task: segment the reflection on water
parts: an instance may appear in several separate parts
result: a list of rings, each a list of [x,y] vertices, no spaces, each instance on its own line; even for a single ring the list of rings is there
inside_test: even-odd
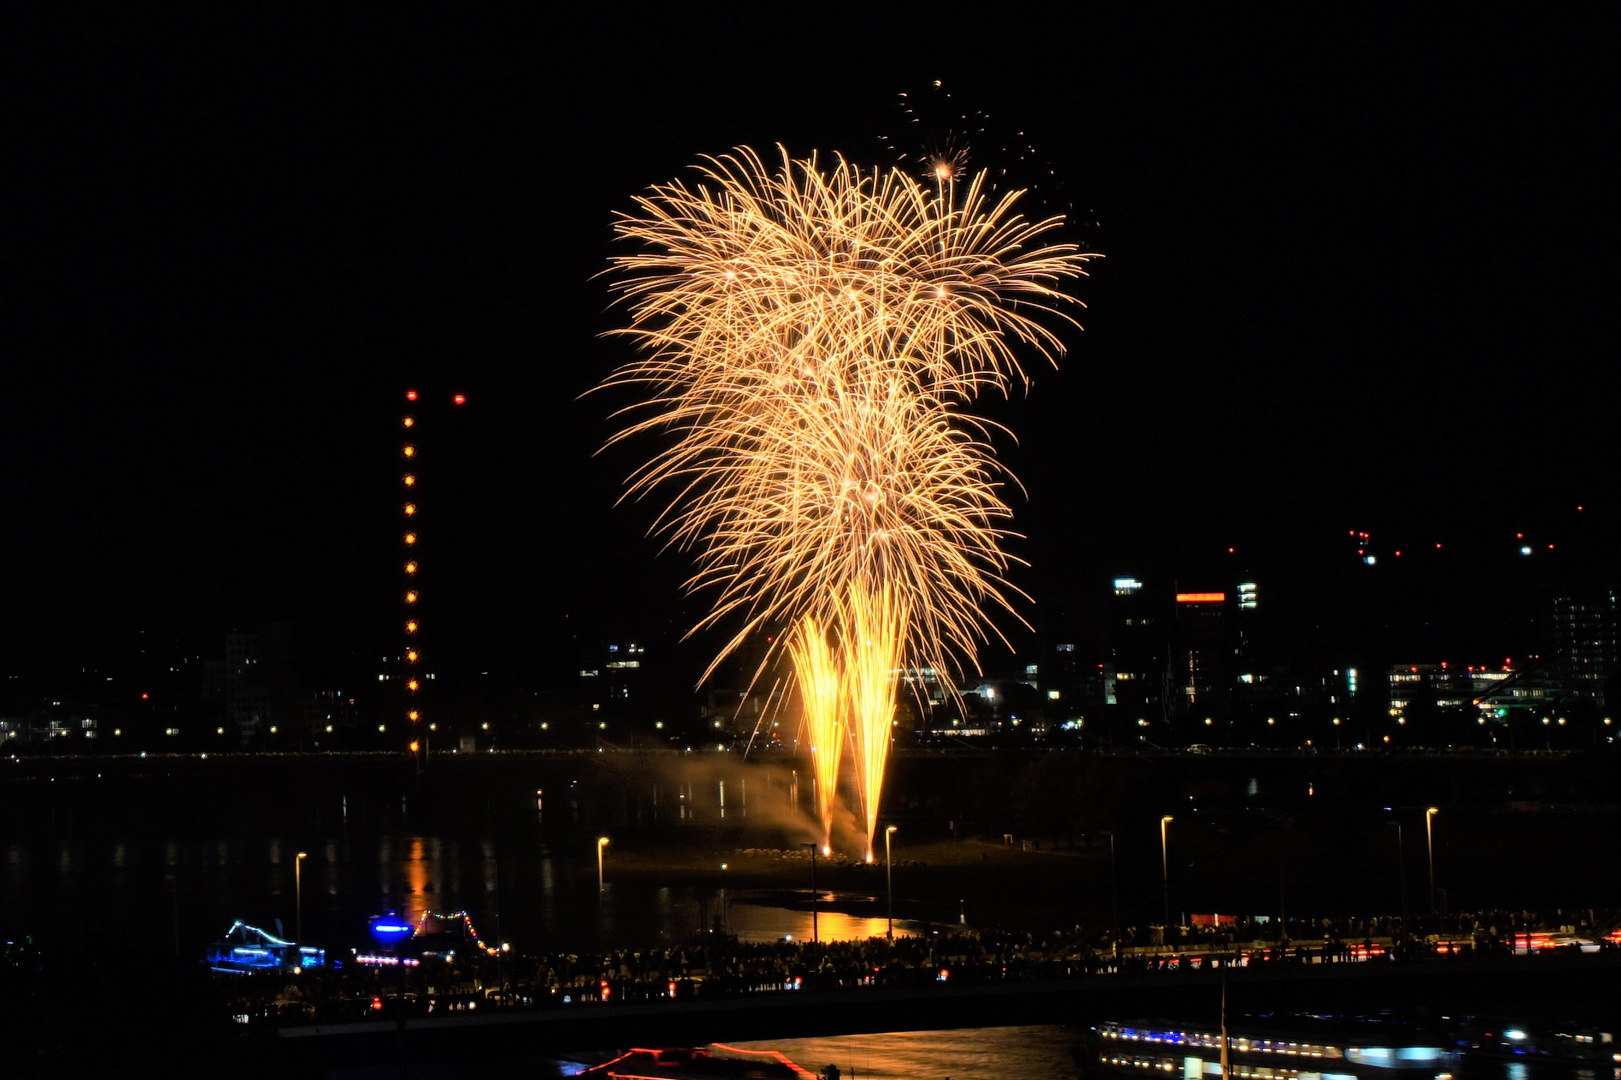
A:
[[[236,919],[273,929],[278,918],[290,933],[297,905],[294,894],[296,852],[308,851],[302,870],[303,929],[307,940],[335,950],[361,945],[368,916],[392,910],[414,923],[426,912],[468,911],[477,924],[518,948],[563,949],[681,942],[714,928],[748,941],[809,940],[813,932],[807,894],[784,907],[780,898],[720,888],[640,886],[609,880],[599,896],[593,868],[537,850],[511,851],[493,840],[415,835],[384,835],[310,843],[286,836],[195,840],[166,838],[15,842],[5,848],[0,932],[45,934],[80,939],[88,932],[124,935],[130,940],[169,948],[176,925],[185,950],[198,951]],[[883,935],[887,922],[827,910],[837,899],[823,891],[816,923],[824,941]],[[916,924],[896,921],[897,934],[916,932]]]
[[[770,942],[790,936],[795,940],[810,940],[813,932],[812,919],[809,912],[751,903],[741,900],[728,904],[724,929],[741,940],[751,942]],[[816,920],[818,933],[822,940],[849,940],[883,936],[889,925],[884,918],[864,918],[831,911],[820,911]],[[898,935],[914,931],[911,924],[897,920],[895,925]]]
[[[1016,1077],[1058,1080],[1082,1076],[1068,1053],[1078,1036],[1073,1029],[1055,1025],[905,1032],[737,1044],[746,1049],[774,1049],[816,1074],[829,1064],[836,1064],[844,1077],[871,1080],[1003,1080]]]

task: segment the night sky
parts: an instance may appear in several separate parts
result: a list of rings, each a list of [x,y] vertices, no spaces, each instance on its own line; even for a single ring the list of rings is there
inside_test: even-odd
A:
[[[1123,5],[1049,22],[1032,6],[1010,21],[987,6],[803,7],[794,19],[751,5],[572,11],[563,22],[537,4],[494,15],[457,6],[433,15],[231,5],[176,14],[54,5],[7,15],[0,37],[9,106],[5,358],[5,601],[0,607],[0,654],[11,669],[128,651],[142,630],[178,649],[215,651],[225,630],[263,620],[290,620],[312,677],[363,669],[392,644],[397,611],[397,427],[405,388],[469,396],[453,432],[425,408],[421,444],[442,474],[421,494],[435,600],[465,662],[544,681],[572,667],[571,635],[669,632],[701,603],[678,597],[687,561],[644,536],[654,508],[614,505],[635,450],[598,455],[616,399],[579,396],[626,357],[603,279],[613,215],[640,190],[733,145],[831,151],[884,165],[900,92],[928,96],[933,82],[1034,146],[1081,224],[1069,235],[1107,256],[1077,289],[1090,308],[1061,371],[1036,370],[1031,396],[987,408],[1020,436],[1004,455],[1025,484],[1018,583],[1047,606],[1091,595],[1119,572],[1221,586],[1251,574],[1314,626],[1380,572],[1392,619],[1436,626],[1437,645],[1482,653],[1529,639],[1502,597],[1530,598],[1566,579],[1616,583],[1615,22],[1602,6],[1425,22],[1402,12],[1194,18]],[[1348,529],[1371,531],[1381,569],[1357,563]],[[1535,572],[1515,563],[1519,531],[1539,545]],[[974,161],[993,164],[1002,148],[988,135]]]

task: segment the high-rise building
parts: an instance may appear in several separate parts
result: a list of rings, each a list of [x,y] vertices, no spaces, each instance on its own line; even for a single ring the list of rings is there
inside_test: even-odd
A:
[[[1201,719],[1218,715],[1225,717],[1230,707],[1232,677],[1227,636],[1227,593],[1218,591],[1176,593],[1173,677],[1178,690],[1173,710],[1178,714]]]
[[[291,630],[287,623],[273,623],[246,631],[234,631],[227,635],[224,674],[225,715],[228,726],[234,728],[241,743],[246,745],[275,728],[292,720],[295,682],[291,668],[290,651]]]
[[[1132,577],[1114,578],[1109,607],[1109,656],[1104,673],[1104,703],[1118,707],[1126,718],[1150,722],[1167,720],[1170,714],[1167,686],[1172,684],[1169,666],[1169,622],[1164,593]]]
[[[1553,626],[1555,666],[1563,697],[1568,701],[1590,703],[1600,708],[1615,708],[1616,702],[1605,700],[1606,685],[1618,674],[1618,612],[1616,590],[1607,589],[1561,595],[1553,599]]]

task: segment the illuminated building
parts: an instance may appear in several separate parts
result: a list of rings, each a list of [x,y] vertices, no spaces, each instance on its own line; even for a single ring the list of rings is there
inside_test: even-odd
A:
[[[1176,593],[1175,644],[1173,674],[1178,691],[1173,708],[1176,713],[1201,719],[1207,716],[1226,716],[1230,708],[1230,670],[1226,614],[1228,595],[1220,591],[1191,591]]]
[[[1608,589],[1558,596],[1553,599],[1553,626],[1555,665],[1562,697],[1568,702],[1590,703],[1601,709],[1614,710],[1617,702],[1605,699],[1606,684],[1618,674],[1618,615],[1616,590]]]
[[[625,703],[642,698],[645,681],[645,646],[637,641],[627,640],[598,646],[582,656],[579,672],[583,702],[587,711],[623,715]]]
[[[290,656],[291,627],[285,623],[272,623],[246,631],[234,631],[226,636],[226,659],[223,672],[223,687],[226,728],[233,732],[241,745],[251,745],[268,734],[271,728],[290,724],[294,719],[294,698]]]
[[[1108,610],[1109,656],[1104,669],[1104,703],[1116,706],[1125,720],[1166,721],[1172,709],[1166,687],[1171,686],[1168,596],[1133,577],[1114,578]]]

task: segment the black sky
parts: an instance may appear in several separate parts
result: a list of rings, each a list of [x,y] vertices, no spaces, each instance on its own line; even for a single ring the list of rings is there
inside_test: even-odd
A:
[[[993,409],[1021,438],[1006,454],[1027,487],[1021,584],[1042,601],[1083,593],[1114,573],[1247,574],[1308,584],[1344,565],[1346,528],[1368,529],[1389,549],[1446,543],[1473,554],[1424,595],[1454,598],[1486,591],[1515,530],[1586,545],[1582,573],[1614,573],[1615,18],[1599,5],[1452,20],[1376,9],[1260,18],[1145,11],[1140,4],[995,16],[988,5],[766,9],[758,5],[489,10],[247,6],[170,13],[53,5],[4,17],[11,168],[4,376],[7,589],[0,644],[18,663],[102,649],[141,629],[206,644],[234,624],[290,618],[313,656],[371,655],[394,619],[396,408],[407,385],[467,394],[455,492],[437,503],[443,589],[471,651],[508,670],[549,665],[573,625],[680,625],[683,560],[644,538],[650,507],[613,508],[628,454],[592,455],[609,431],[607,399],[578,397],[624,357],[602,280],[612,213],[707,152],[778,142],[878,163],[897,95],[940,79],[958,100],[1026,133],[1059,174],[1103,261],[1078,291],[1091,308],[1061,372],[1038,372],[1031,397]]]

